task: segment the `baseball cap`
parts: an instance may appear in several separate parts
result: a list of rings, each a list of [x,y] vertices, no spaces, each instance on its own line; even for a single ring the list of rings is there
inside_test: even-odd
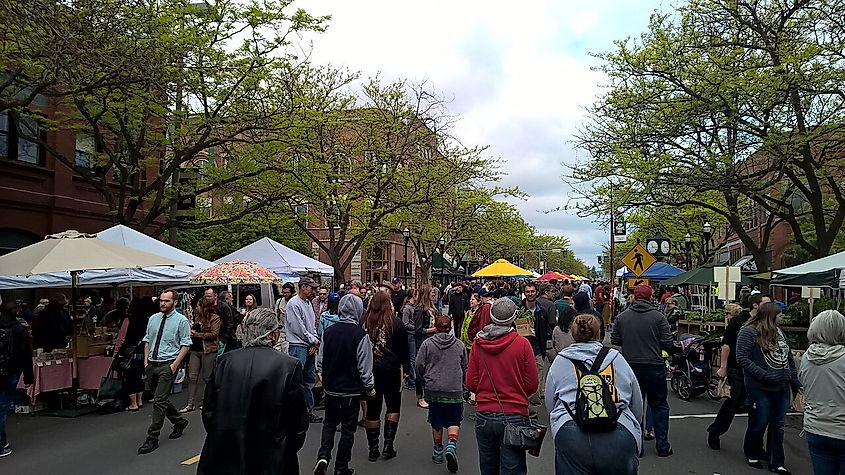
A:
[[[634,295],[636,300],[646,300],[648,301],[652,299],[653,294],[653,290],[650,286],[643,284],[638,284],[634,289]]]
[[[305,276],[306,277],[301,277],[299,281],[299,285],[300,287],[305,286],[309,286],[314,288],[318,288],[319,284],[315,282],[312,278]]]
[[[340,294],[335,292],[333,292],[328,294],[327,301],[329,305],[338,304],[340,300]]]

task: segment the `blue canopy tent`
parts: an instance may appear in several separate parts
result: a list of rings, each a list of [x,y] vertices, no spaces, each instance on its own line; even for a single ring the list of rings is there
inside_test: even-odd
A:
[[[217,263],[239,260],[253,262],[269,269],[287,281],[298,281],[299,276],[311,273],[317,273],[326,277],[333,277],[334,273],[333,267],[291,249],[269,238],[265,237],[215,261]]]
[[[212,262],[193,255],[126,226],[117,225],[97,233],[97,237],[103,240],[133,248],[187,264],[186,266],[162,266],[139,269],[115,269],[104,271],[88,271],[78,274],[79,286],[99,286],[148,283],[159,285],[167,285],[187,283],[194,273],[212,266]],[[68,273],[51,273],[28,276],[0,276],[0,289],[31,288],[71,288],[71,279]]]
[[[656,262],[644,273],[637,278],[647,279],[657,282],[663,281],[684,273],[685,271],[669,264],[660,262]],[[628,279],[636,278],[638,277],[624,267],[617,272],[617,277],[621,277],[623,279]]]

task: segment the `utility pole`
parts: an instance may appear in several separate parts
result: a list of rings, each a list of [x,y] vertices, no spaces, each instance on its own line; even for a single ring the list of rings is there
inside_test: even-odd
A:
[[[615,266],[615,212],[613,200],[613,187],[611,181],[609,189],[610,203],[609,209],[610,215],[610,222],[609,226],[610,232],[609,264],[611,287],[609,303],[610,307],[610,319],[614,319],[615,288],[616,284],[614,264]]]

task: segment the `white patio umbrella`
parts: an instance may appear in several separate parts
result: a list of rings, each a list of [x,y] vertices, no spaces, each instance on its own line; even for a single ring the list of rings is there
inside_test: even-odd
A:
[[[96,235],[81,233],[72,229],[61,233],[46,236],[44,240],[0,257],[0,275],[8,275],[27,276],[58,272],[69,272],[71,276],[73,316],[76,319],[76,297],[79,274],[87,270],[103,270],[124,268],[128,269],[161,266],[188,265],[178,261],[99,239]],[[76,356],[76,346],[73,345],[73,356]]]
[[[99,239],[96,235],[79,233],[73,229],[62,233],[46,236],[44,240],[0,257],[0,275],[11,275],[26,276],[58,272],[78,273],[88,270],[103,270],[123,268],[129,269],[157,266],[166,266],[187,265],[178,261]]]

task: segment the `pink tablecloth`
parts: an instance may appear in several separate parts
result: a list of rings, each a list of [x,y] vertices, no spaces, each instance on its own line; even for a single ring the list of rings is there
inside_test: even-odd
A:
[[[102,356],[94,356],[86,358],[77,358],[77,375],[79,383],[79,388],[84,389],[97,390],[100,388],[101,378],[107,374],[114,358]]]
[[[73,371],[71,359],[65,359],[37,362],[33,358],[34,383],[27,391],[34,405],[37,395],[43,392],[72,388]],[[24,385],[23,378],[21,378],[18,387],[23,389]]]

